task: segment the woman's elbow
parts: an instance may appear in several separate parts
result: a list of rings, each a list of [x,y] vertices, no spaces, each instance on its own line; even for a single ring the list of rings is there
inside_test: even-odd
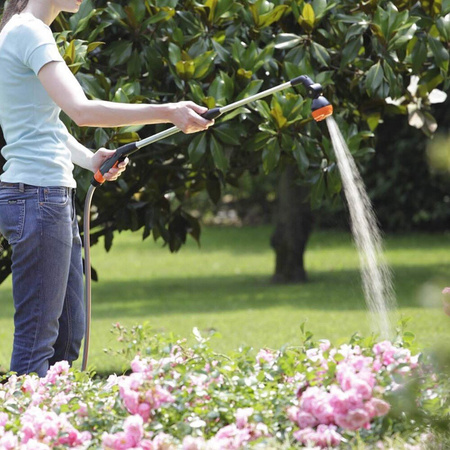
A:
[[[77,105],[73,105],[65,111],[66,113],[75,124],[80,127],[94,126],[95,124],[93,120],[93,115],[90,106],[88,102]]]
[[[90,126],[90,121],[87,113],[83,110],[74,110],[76,111],[72,111],[68,114],[72,121],[79,127],[83,127]]]

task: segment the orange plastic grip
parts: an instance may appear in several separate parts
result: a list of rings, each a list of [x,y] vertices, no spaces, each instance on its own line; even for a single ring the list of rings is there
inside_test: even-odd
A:
[[[120,147],[116,150],[113,156],[106,160],[95,174],[91,181],[91,184],[96,187],[102,184],[106,181],[103,175],[108,172],[112,168],[117,167],[120,162],[124,161],[127,156],[133,153],[138,150],[138,143],[133,142]]]
[[[106,180],[100,169],[94,174],[94,178],[95,180],[99,185],[104,183]],[[116,161],[113,166],[110,167],[113,168],[118,167],[119,161]]]

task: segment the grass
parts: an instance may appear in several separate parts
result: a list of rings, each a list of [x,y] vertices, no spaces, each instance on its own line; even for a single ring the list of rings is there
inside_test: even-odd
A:
[[[124,233],[116,237],[112,250],[108,253],[99,245],[92,249],[93,264],[101,280],[93,285],[93,322],[89,365],[102,372],[120,371],[120,364],[104,354],[103,349],[118,345],[110,331],[112,324],[118,322],[129,326],[149,321],[157,332],[169,332],[188,338],[194,326],[202,330],[217,330],[222,338],[213,340],[212,346],[219,351],[226,352],[242,346],[278,348],[285,344],[299,343],[301,323],[306,322],[306,328],[318,339],[328,338],[336,344],[346,340],[356,332],[366,335],[372,331],[361,290],[358,259],[349,234],[334,232],[317,232],[312,235],[306,254],[306,263],[310,280],[304,285],[270,285],[275,256],[269,246],[270,227],[248,228],[206,228],[203,232],[201,249],[192,240],[176,255],[149,239],[142,241],[139,233]],[[404,236],[388,237],[385,242],[387,259],[394,273],[399,316],[410,319],[408,330],[414,332],[419,348],[433,347],[450,341],[450,318],[442,313],[440,289],[450,284],[450,235],[409,234]],[[13,310],[10,279],[0,287],[0,372],[8,368],[13,330]]]

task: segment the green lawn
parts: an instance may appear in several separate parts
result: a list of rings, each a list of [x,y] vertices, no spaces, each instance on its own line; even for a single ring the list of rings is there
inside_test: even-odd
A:
[[[156,331],[172,332],[187,338],[195,326],[202,330],[216,329],[222,337],[213,340],[213,347],[220,351],[233,350],[242,345],[277,348],[287,343],[296,344],[300,336],[300,325],[304,322],[317,339],[327,338],[336,343],[344,341],[354,333],[369,334],[371,329],[362,294],[357,256],[350,236],[344,233],[315,232],[308,246],[306,260],[310,281],[303,285],[271,285],[270,280],[274,264],[274,255],[269,246],[270,227],[249,228],[204,228],[201,249],[192,240],[176,255],[149,239],[142,241],[140,233],[118,235],[110,252],[106,253],[101,245],[92,249],[92,260],[101,280],[93,285],[93,315],[91,347],[89,365],[102,372],[120,370],[120,365],[102,352],[104,348],[117,345],[110,331],[112,323],[131,325],[149,321]],[[387,259],[393,271],[400,316],[411,318],[408,329],[414,333],[421,348],[435,346],[450,341],[450,318],[442,314],[440,290],[450,284],[450,234],[410,234],[403,236],[388,237],[385,242]],[[0,286],[0,372],[7,368],[11,349],[13,308],[10,281]]]

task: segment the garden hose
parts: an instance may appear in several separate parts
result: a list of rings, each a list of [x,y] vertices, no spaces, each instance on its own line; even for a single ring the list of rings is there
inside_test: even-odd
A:
[[[115,167],[126,158],[141,148],[173,135],[181,131],[178,127],[175,126],[147,138],[121,146],[115,152],[111,158],[104,162],[91,181],[91,184],[86,195],[84,207],[84,232],[85,276],[85,312],[86,316],[84,345],[82,363],[82,370],[86,371],[89,349],[91,321],[91,273],[90,250],[90,212],[93,195],[96,188],[105,182],[104,176],[111,168]],[[210,120],[217,118],[223,114],[280,91],[296,85],[303,84],[307,91],[308,96],[312,99],[311,109],[314,120],[320,121],[332,115],[333,108],[329,101],[323,96],[322,87],[319,83],[314,83],[307,75],[302,75],[284,83],[243,99],[222,107],[217,107],[209,110],[202,114],[203,118]]]

